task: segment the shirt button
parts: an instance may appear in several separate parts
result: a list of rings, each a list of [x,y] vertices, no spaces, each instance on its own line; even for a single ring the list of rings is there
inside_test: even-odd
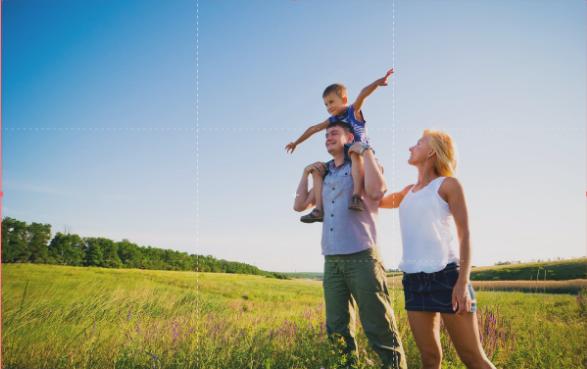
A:
[[[335,190],[335,187],[332,187],[332,190]]]
[[[333,199],[332,201],[333,205],[335,201]]]
[[[335,216],[333,215],[335,214],[331,214],[331,217]]]
[[[333,228],[330,228],[330,231],[333,231]]]

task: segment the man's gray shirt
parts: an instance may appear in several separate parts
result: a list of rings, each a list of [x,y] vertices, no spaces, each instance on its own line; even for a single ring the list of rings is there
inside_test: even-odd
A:
[[[333,159],[327,163],[327,173],[324,179],[322,192],[324,216],[322,235],[322,255],[330,255],[349,254],[359,252],[375,246],[377,242],[376,225],[379,202],[363,197],[365,207],[364,211],[355,211],[348,208],[353,192],[353,182],[351,172],[351,160],[346,160],[341,166],[335,167]]]

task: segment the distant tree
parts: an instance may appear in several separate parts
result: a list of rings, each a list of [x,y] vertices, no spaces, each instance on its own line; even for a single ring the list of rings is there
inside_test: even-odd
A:
[[[30,258],[30,251],[28,247],[28,232],[26,223],[12,218],[7,217],[2,220],[2,259],[4,263],[24,262],[28,262]]]
[[[149,246],[145,247],[147,248],[143,248],[143,252],[145,256],[143,266],[147,269],[170,270],[169,266],[165,263],[164,258],[164,250],[156,248]]]
[[[143,257],[142,248],[128,240],[125,239],[117,243],[117,248],[119,257],[122,263],[123,267],[132,268],[140,268],[143,264]]]
[[[79,266],[84,265],[84,243],[80,236],[73,234],[65,234],[58,232],[54,237],[49,244],[49,256],[53,262],[59,264]]]
[[[48,259],[48,244],[51,237],[51,225],[49,224],[33,223],[28,226],[29,242],[28,246],[30,251],[30,256],[29,261],[35,263],[46,263]]]
[[[104,238],[100,238],[100,242],[102,246],[103,252],[103,262],[101,266],[109,268],[118,268],[122,267],[122,263],[117,251],[117,244],[113,241],[109,239]]]
[[[34,223],[27,225],[26,223],[12,218],[7,217],[2,220],[2,257],[4,262],[23,262],[44,263],[48,261],[48,242],[51,236],[51,226],[48,224]]]
[[[101,237],[80,237],[79,235],[59,232],[51,239],[51,225],[36,223],[29,224],[6,216],[2,221],[2,259],[4,263],[26,262],[59,264],[79,266],[92,266],[114,268],[135,268],[165,270],[187,270],[203,272],[218,272],[252,274],[278,278],[287,278],[284,274],[267,272],[249,264],[217,259],[210,255],[202,256],[174,250],[157,248],[149,246],[139,246],[125,239],[119,242],[115,242],[109,239]]]
[[[84,238],[85,247],[84,248],[85,254],[85,258],[84,265],[87,266],[102,266],[104,261],[104,255],[102,247],[98,238]]]

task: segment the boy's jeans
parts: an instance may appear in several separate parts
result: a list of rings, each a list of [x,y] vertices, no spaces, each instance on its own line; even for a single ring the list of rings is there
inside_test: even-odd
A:
[[[346,255],[325,255],[324,278],[323,282],[326,310],[326,324],[329,337],[342,336],[346,344],[345,352],[357,357],[357,347],[355,337],[355,315],[354,302],[358,306],[361,322],[366,335],[371,345],[383,362],[383,368],[407,369],[406,359],[395,320],[387,287],[385,270],[375,249],[371,248],[357,253]]]

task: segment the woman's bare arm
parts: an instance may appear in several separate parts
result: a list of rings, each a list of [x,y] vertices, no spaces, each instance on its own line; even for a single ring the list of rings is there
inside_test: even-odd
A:
[[[453,291],[453,306],[459,307],[457,313],[461,314],[471,310],[471,300],[467,290],[467,285],[470,281],[471,263],[471,255],[470,238],[467,208],[463,189],[459,181],[455,178],[451,177],[447,177],[439,189],[439,194],[448,204],[456,225],[459,242],[460,253],[459,276]]]
[[[398,208],[406,194],[411,189],[413,185],[408,185],[402,190],[398,192],[391,193],[383,197],[379,205],[380,208],[387,208],[389,209]]]

